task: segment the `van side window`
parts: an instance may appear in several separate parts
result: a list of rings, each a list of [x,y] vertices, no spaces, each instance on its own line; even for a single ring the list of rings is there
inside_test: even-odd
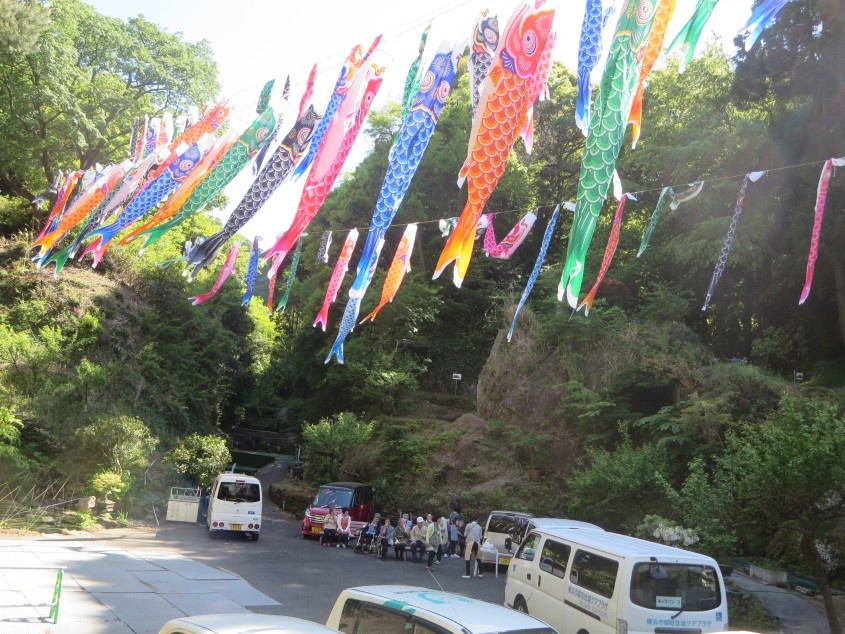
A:
[[[353,631],[357,634],[383,634],[386,632],[403,632],[407,629],[410,629],[407,615],[389,610],[370,604],[365,604],[361,610],[356,629]]]
[[[541,539],[540,535],[536,533],[532,533],[522,544],[517,552],[516,557],[527,561],[533,561]]]
[[[565,578],[565,573],[571,551],[571,547],[568,545],[548,539],[543,548],[539,565],[540,569],[553,575],[560,578]]]
[[[570,582],[608,598],[612,598],[619,567],[618,562],[583,550],[578,550],[575,555],[570,575]]]
[[[354,599],[347,599],[344,603],[338,626],[339,631],[344,632],[354,632],[358,616],[362,603],[361,601]]]

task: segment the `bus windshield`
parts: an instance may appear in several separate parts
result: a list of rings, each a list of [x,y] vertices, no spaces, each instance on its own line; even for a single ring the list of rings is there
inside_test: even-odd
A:
[[[710,566],[687,564],[666,564],[653,562],[641,562],[634,566],[631,585],[631,600],[634,604],[645,608],[663,610],[703,611],[715,609],[721,604],[720,587],[715,569]]]
[[[348,489],[323,486],[320,489],[314,499],[312,505],[316,507],[332,507],[336,508],[351,507],[352,503],[353,492]]]

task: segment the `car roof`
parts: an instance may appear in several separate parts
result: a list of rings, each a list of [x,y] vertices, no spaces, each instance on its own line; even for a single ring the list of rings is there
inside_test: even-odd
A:
[[[545,628],[554,631],[550,626],[536,618],[500,605],[474,599],[466,596],[417,586],[403,585],[374,585],[349,588],[343,592],[361,600],[366,595],[370,602],[411,614],[416,613],[434,615],[448,621],[455,623],[471,634],[486,634],[511,630],[526,630]]]
[[[160,634],[175,632],[185,632],[209,634],[251,634],[255,633],[270,634],[278,633],[299,634],[332,634],[338,631],[324,625],[298,618],[286,616],[246,613],[231,613],[227,614],[212,614],[182,617],[168,621],[160,630]]]
[[[508,510],[495,510],[491,511],[488,517],[496,514],[510,516],[518,516],[530,518],[534,517],[533,513],[528,512],[524,512]]]
[[[241,473],[233,473],[227,472],[219,474],[216,478],[227,481],[234,481],[239,480],[251,483],[260,483],[260,481],[254,476]]]
[[[672,559],[695,560],[715,566],[715,560],[708,556],[674,547],[629,536],[603,531],[590,530],[578,531],[577,538],[571,529],[563,528],[539,528],[534,531],[550,536],[577,541],[577,543],[598,550],[625,557],[658,557],[661,563],[671,563]]]
[[[549,528],[589,529],[593,530],[604,531],[600,526],[587,522],[562,518],[547,518],[531,518],[530,521],[538,528],[546,529]]]
[[[331,483],[326,483],[320,486],[357,489],[358,488],[367,487],[372,488],[371,484],[356,482],[333,482]]]

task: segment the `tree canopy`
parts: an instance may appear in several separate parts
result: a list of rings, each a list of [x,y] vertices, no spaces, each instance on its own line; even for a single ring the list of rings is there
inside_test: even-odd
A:
[[[0,135],[5,140],[0,148],[0,193],[30,199],[52,181],[57,169],[87,168],[97,163],[117,162],[127,156],[133,118],[156,115],[167,109],[179,111],[214,98],[219,90],[216,67],[208,41],[185,42],[181,34],[167,33],[140,15],[125,22],[102,15],[80,0],[56,0],[47,7],[36,0],[0,3],[0,40],[15,41],[13,46],[0,46],[0,85],[4,98],[0,104]]]

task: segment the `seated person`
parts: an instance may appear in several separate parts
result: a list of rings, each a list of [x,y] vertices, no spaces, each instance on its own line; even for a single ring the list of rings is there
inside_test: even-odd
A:
[[[336,539],[337,528],[338,526],[337,518],[334,507],[330,505],[329,510],[323,525],[323,531],[322,546],[329,547]]]
[[[372,520],[368,523],[362,531],[359,540],[358,550],[361,550],[365,546],[369,547],[380,532],[381,526],[381,515],[377,512]]]
[[[378,553],[381,559],[385,561],[389,547],[393,545],[395,529],[390,518],[387,518],[382,527],[379,536]]]
[[[342,510],[342,514],[338,519],[338,526],[337,533],[338,541],[337,548],[348,548],[348,544],[351,533],[351,517],[349,514],[349,509],[345,506]]]
[[[394,546],[395,558],[405,560],[405,553],[410,537],[410,532],[403,516],[399,521],[394,531]]]
[[[410,547],[413,563],[422,563],[422,558],[426,548],[426,531],[425,520],[421,517],[417,517],[417,522],[410,532]]]

